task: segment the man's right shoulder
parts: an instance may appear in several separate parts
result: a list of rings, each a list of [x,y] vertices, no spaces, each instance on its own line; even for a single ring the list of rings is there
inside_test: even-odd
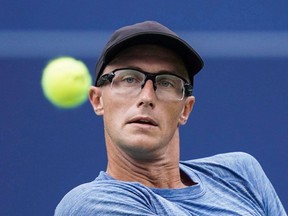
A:
[[[80,215],[86,213],[88,214],[88,212],[83,212],[86,210],[82,208],[84,202],[85,203],[86,203],[90,201],[94,202],[96,201],[97,202],[98,197],[101,197],[103,192],[101,187],[96,180],[93,181],[88,183],[82,184],[74,188],[67,193],[62,199],[57,206],[55,212],[55,216],[58,215]],[[106,188],[110,188],[108,187],[104,187],[104,189]]]
[[[80,185],[74,188],[66,194],[57,206],[55,212],[55,216],[60,215],[92,215],[96,213],[100,213],[101,211],[106,212],[112,209],[116,206],[121,206],[122,202],[124,208],[129,202],[133,205],[136,200],[141,200],[141,197],[144,197],[143,189],[140,184],[134,183],[124,183],[120,181],[114,180],[102,180],[96,179],[94,181]]]

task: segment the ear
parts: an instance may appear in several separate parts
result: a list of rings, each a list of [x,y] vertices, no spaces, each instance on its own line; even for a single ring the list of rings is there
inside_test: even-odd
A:
[[[179,125],[185,125],[189,117],[189,116],[193,109],[193,107],[195,103],[195,97],[193,96],[189,96],[186,100],[181,114],[179,118]]]
[[[99,87],[91,86],[89,90],[89,99],[92,106],[96,114],[99,115],[99,116],[104,114],[103,104],[102,97],[102,92],[100,88]]]

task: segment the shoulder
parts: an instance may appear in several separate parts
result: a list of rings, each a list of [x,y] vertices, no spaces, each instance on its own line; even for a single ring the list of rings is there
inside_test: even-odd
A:
[[[91,213],[89,209],[85,209],[83,204],[82,203],[86,202],[85,206],[89,206],[91,202],[95,202],[95,198],[97,201],[97,197],[101,196],[101,194],[99,194],[99,191],[96,184],[92,182],[88,183],[86,183],[78,186],[69,191],[62,199],[58,205],[57,206],[55,212],[55,216],[58,215],[76,215],[82,213],[88,214]]]
[[[251,155],[247,153],[243,152],[230,152],[232,153],[227,153],[219,154],[212,156],[198,159],[192,160],[190,160],[190,162],[195,163],[200,163],[206,164],[204,163],[213,164],[221,164],[229,166],[237,165],[241,164],[241,165],[249,163],[253,163],[259,164],[255,158]]]
[[[253,197],[258,197],[259,200],[261,197],[266,196],[261,192],[267,189],[267,185],[271,185],[266,175],[258,161],[251,155],[243,152],[234,152],[230,153],[220,154],[209,157],[193,160],[187,161],[186,164],[188,166],[195,172],[200,176],[206,179],[212,179],[217,182],[222,183],[234,190],[239,191],[243,193],[254,193]]]
[[[208,178],[224,184],[232,190],[236,191],[238,195],[241,194],[245,197],[250,199],[253,203],[257,203],[267,215],[286,215],[283,207],[273,186],[266,175],[258,161],[254,157],[249,154],[241,152],[230,153],[220,154],[209,157],[186,161],[183,162],[182,165],[191,169],[200,176],[200,175],[204,178]]]
[[[260,173],[264,173],[258,161],[251,155],[247,153],[241,152],[234,152],[230,153],[219,154],[209,157],[187,161],[183,163],[190,166],[194,169],[204,172],[209,175],[209,174],[214,176],[217,175],[220,177],[228,177],[235,176],[239,177],[240,176],[247,180],[248,179],[253,179]]]
[[[224,153],[215,155],[208,157],[192,160],[190,161],[199,162],[199,163],[204,162],[221,163],[228,164],[232,162],[244,162],[244,163],[248,161],[257,161],[253,156],[247,153],[243,152],[231,152],[229,153]]]
[[[145,191],[138,183],[125,184],[119,181],[114,180],[110,180],[98,181],[96,180],[89,183],[83,184],[76,187],[66,194],[57,206],[55,212],[55,216],[58,215],[95,215],[93,214],[102,215],[116,214],[120,215],[121,212],[133,211],[135,212],[139,206],[145,210],[142,206],[146,206],[148,209],[147,199],[145,199]]]

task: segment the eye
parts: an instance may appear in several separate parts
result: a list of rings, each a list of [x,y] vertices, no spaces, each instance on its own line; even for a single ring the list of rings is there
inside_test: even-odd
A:
[[[172,81],[170,80],[164,79],[166,80],[161,80],[157,82],[157,85],[163,87],[168,87],[166,88],[170,87],[174,87],[174,85]]]
[[[120,72],[118,72],[117,77],[115,81],[116,82],[120,85],[129,87],[134,86],[136,86],[140,84],[143,80],[143,75],[140,73],[136,71],[136,72],[132,70],[124,70]]]
[[[136,78],[132,76],[126,76],[122,78],[122,82],[131,83],[129,84],[136,83],[137,82]]]
[[[179,82],[177,77],[172,76],[168,75],[161,75],[157,77],[157,86],[165,88],[177,88],[178,84],[178,82]]]

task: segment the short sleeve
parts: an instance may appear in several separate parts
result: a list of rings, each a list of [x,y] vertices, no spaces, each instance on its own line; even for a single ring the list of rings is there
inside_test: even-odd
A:
[[[287,215],[285,212],[284,208],[272,184],[266,175],[264,171],[259,163],[254,157],[250,155],[245,153],[242,153],[238,156],[243,158],[243,163],[244,171],[247,170],[246,175],[249,180],[253,186],[257,189],[260,194],[261,195],[263,208],[266,214],[266,215],[271,216],[279,215],[283,216]]]
[[[283,216],[287,215],[281,202],[274,188],[258,161],[254,157],[249,154],[241,152],[237,152],[233,153],[226,154],[220,155],[215,157],[219,157],[218,160],[227,167],[234,171],[241,176],[248,182],[249,186],[254,193],[260,195],[258,196],[263,212],[268,216]]]

